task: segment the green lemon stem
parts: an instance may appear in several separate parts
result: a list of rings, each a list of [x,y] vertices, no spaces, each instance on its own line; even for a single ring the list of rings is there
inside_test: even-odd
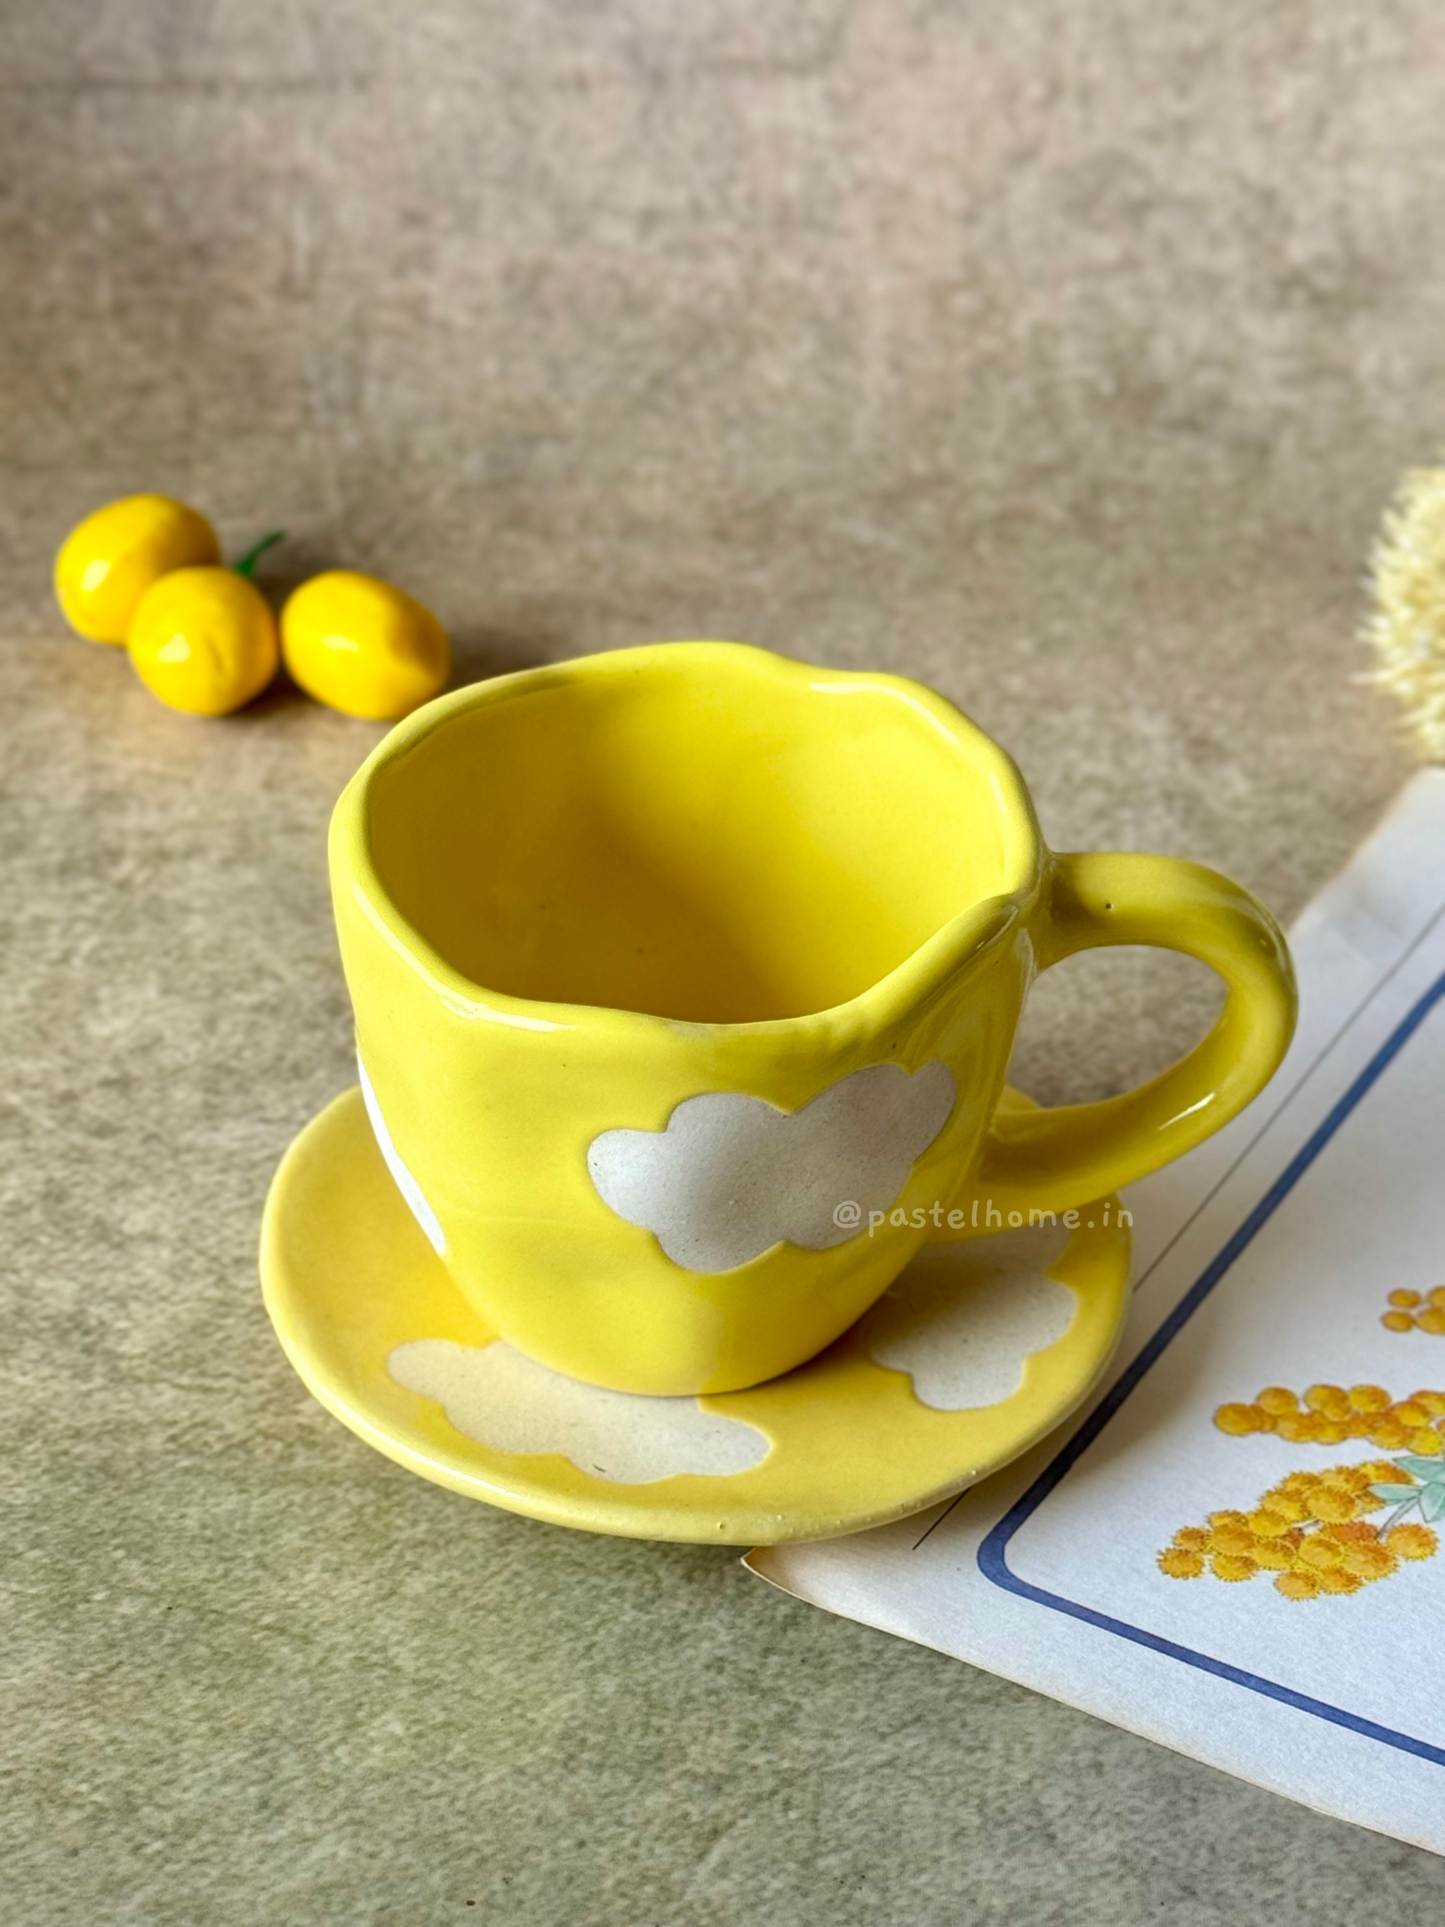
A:
[[[255,565],[263,553],[271,547],[285,539],[285,531],[275,531],[265,536],[250,549],[234,566],[236,572],[249,579],[253,576]]]

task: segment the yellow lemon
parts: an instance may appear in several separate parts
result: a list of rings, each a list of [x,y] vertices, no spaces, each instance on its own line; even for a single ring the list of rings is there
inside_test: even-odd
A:
[[[281,613],[281,641],[287,669],[298,685],[319,701],[355,716],[386,721],[400,718],[441,692],[450,674],[450,646],[445,632],[434,616],[406,594],[375,578],[349,571],[327,571],[294,590]]]
[[[175,570],[154,583],[139,601],[128,637],[129,655],[140,678],[156,696],[173,708],[210,717],[228,714],[251,700],[270,682],[278,666],[279,650],[275,619],[263,595],[248,578],[234,570],[218,567],[192,567]]]
[[[220,562],[220,548],[212,527],[201,515],[177,501],[158,495],[135,495],[97,510],[74,529],[59,551],[55,568],[55,591],[62,611],[77,632],[97,642],[125,644],[130,624],[142,596],[161,575],[186,566]]]

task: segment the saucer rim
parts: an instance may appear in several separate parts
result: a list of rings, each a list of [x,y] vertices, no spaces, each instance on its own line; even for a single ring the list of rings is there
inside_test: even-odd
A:
[[[1132,1238],[1126,1239],[1119,1265],[1125,1279],[1113,1328],[1088,1377],[1042,1414],[1037,1424],[1011,1444],[1005,1456],[975,1456],[923,1491],[873,1507],[847,1506],[831,1513],[800,1508],[791,1513],[736,1502],[729,1489],[748,1472],[716,1475],[717,1506],[693,1498],[644,1503],[621,1496],[630,1489],[619,1483],[605,1494],[579,1496],[522,1467],[562,1459],[562,1454],[516,1454],[518,1468],[503,1484],[468,1455],[467,1447],[489,1449],[454,1427],[458,1447],[444,1455],[397,1432],[392,1421],[375,1416],[358,1397],[344,1362],[333,1350],[319,1350],[301,1331],[303,1303],[282,1254],[283,1227],[299,1171],[327,1147],[341,1111],[362,1103],[359,1086],[354,1084],[324,1105],[292,1139],[272,1176],[262,1216],[259,1265],[263,1303],[282,1351],[306,1389],[326,1411],[362,1441],[402,1468],[457,1494],[544,1523],[613,1536],[676,1543],[752,1546],[797,1543],[846,1536],[916,1516],[951,1498],[1023,1456],[1088,1400],[1114,1359],[1127,1320]],[[766,1394],[765,1386],[738,1392],[700,1395],[702,1408],[728,1415],[729,1401]],[[871,1361],[878,1371],[907,1381],[909,1373]]]

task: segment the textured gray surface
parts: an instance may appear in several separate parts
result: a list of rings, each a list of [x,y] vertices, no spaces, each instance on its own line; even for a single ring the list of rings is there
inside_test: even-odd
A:
[[[499,1515],[428,1487],[368,1451],[310,1404],[271,1342],[253,1277],[266,1179],[292,1132],[350,1077],[348,1020],[324,899],[327,808],[377,732],[283,695],[224,725],[156,707],[116,655],[65,637],[48,600],[47,559],[71,522],[115,493],[165,487],[214,514],[230,544],[284,523],[293,572],[331,561],[378,569],[436,606],[474,673],[660,635],[733,634],[829,663],[883,665],[932,680],[1014,749],[1058,846],[1158,847],[1216,862],[1291,914],[1349,851],[1405,773],[1386,712],[1350,681],[1360,558],[1397,469],[1433,453],[1445,360],[1444,77],[1431,5],[1182,4],[668,6],[197,5],[21,0],[0,26],[0,461],[3,1004],[5,1671],[0,1877],[17,1919],[174,1927],[494,1921],[528,1927],[703,1927],[703,1923],[1302,1923],[1350,1912],[1433,1919],[1445,1906],[1440,1862],[1285,1804],[1006,1684],[774,1597],[723,1554],[586,1539]],[[1185,965],[1082,958],[1042,986],[1016,1076],[1044,1099],[1113,1088],[1164,1061],[1208,1016],[1210,992]]]

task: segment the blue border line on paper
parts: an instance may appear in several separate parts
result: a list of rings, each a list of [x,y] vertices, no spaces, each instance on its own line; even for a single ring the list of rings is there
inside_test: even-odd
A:
[[[1030,1584],[1009,1571],[1005,1555],[1010,1539],[1065,1477],[1210,1294],[1445,994],[1444,973],[1416,1003],[1218,1253],[1076,1434],[982,1542],[976,1558],[983,1575],[1001,1588],[1329,1722],[1445,1767],[1445,1750],[1373,1722]]]

